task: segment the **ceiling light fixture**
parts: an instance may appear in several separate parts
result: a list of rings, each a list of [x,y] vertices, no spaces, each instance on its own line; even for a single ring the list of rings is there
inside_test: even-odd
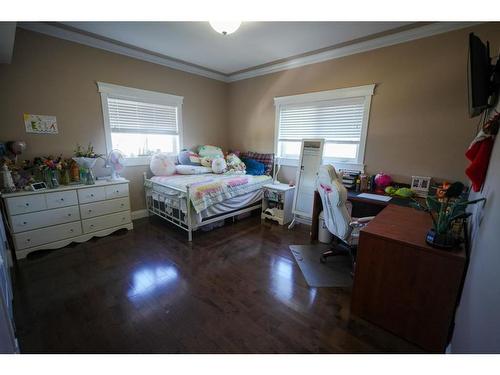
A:
[[[223,35],[227,35],[233,33],[240,27],[241,23],[240,21],[209,21],[209,23],[214,30]]]

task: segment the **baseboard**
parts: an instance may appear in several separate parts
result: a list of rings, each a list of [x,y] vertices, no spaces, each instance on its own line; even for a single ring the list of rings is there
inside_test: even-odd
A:
[[[149,213],[147,209],[142,209],[134,211],[131,212],[131,216],[132,220],[135,220],[147,217],[149,216]]]

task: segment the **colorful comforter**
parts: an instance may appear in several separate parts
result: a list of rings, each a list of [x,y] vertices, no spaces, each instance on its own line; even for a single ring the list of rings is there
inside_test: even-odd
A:
[[[245,175],[228,175],[205,174],[201,175],[184,175],[162,176],[155,176],[150,179],[145,181],[145,186],[151,188],[155,191],[170,195],[186,194],[187,188],[189,185],[189,197],[196,212],[199,213],[203,210],[213,205],[228,199],[254,191],[262,188],[263,185],[271,181],[271,177],[266,175],[259,176]],[[179,188],[182,192],[174,190]]]

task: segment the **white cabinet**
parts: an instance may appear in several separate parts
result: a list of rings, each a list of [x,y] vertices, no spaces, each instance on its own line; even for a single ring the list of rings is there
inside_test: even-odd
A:
[[[292,207],[295,187],[280,183],[275,184],[267,184],[263,186],[263,201],[261,219],[270,219],[276,221],[281,225],[284,225],[290,222],[293,218]]]
[[[115,182],[99,181],[93,186],[84,185],[68,186],[43,191],[10,193],[1,195],[5,204],[8,224],[13,240],[17,258],[23,258],[31,252],[43,249],[56,249],[67,245],[72,242],[83,242],[95,236],[105,236],[121,228],[132,229],[133,225],[131,221],[128,181],[124,180]]]

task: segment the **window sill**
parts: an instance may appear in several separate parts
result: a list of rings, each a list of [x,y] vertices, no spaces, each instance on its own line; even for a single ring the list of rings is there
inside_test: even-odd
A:
[[[124,164],[128,167],[133,166],[145,166],[150,164],[150,157],[148,156],[144,156],[140,157],[129,157],[125,158]]]
[[[358,170],[364,173],[364,164],[355,162],[341,162],[333,160],[324,159],[322,164],[332,164],[338,171],[339,169]],[[298,167],[299,163],[299,159],[287,158],[280,158],[278,163],[282,166],[294,167]]]

